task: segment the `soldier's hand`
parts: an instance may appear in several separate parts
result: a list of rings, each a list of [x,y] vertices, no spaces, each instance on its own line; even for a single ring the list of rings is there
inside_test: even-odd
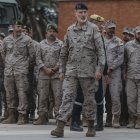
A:
[[[50,77],[54,74],[54,73],[51,68],[44,67],[44,70],[46,74]]]
[[[101,79],[101,75],[102,76],[100,72],[96,72],[95,75],[95,80],[97,80],[97,81]]]
[[[113,69],[112,68],[108,68],[107,73],[110,74],[112,73]]]
[[[61,81],[63,81],[65,77],[64,74],[65,73],[60,73],[59,77]]]

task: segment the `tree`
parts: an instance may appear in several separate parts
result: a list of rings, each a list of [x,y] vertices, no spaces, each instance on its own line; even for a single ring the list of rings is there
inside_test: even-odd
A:
[[[22,19],[24,24],[28,26],[32,27],[33,31],[33,38],[39,41],[40,41],[44,38],[46,25],[51,22],[53,22],[57,23],[57,17],[58,13],[57,8],[57,4],[55,0],[17,0],[21,8],[21,10],[23,14],[23,19]]]

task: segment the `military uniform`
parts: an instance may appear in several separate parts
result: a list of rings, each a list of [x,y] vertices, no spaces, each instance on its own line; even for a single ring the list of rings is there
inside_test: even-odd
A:
[[[3,101],[2,103],[3,99],[3,96],[6,97],[2,94],[6,94],[2,92],[4,92],[3,82],[4,76],[4,64],[1,54],[0,55],[0,116],[2,116],[2,107]],[[2,40],[0,40],[0,49],[2,49]]]
[[[18,109],[19,114],[20,112],[19,120],[24,114],[24,119],[27,112],[28,105],[27,98],[28,79],[27,78],[29,63],[29,59],[33,59],[32,58],[34,51],[34,50],[31,44],[32,40],[27,36],[23,34],[22,34],[16,39],[12,36],[14,35],[10,35],[4,39],[3,43],[3,47],[1,51],[2,56],[5,61],[4,78],[4,84],[6,92],[6,94],[8,109],[10,109],[12,115],[14,113],[13,110],[13,109]],[[16,85],[19,102],[18,104],[18,108],[17,108],[17,104],[15,92],[15,85]]]
[[[37,57],[36,59],[38,67],[40,71],[39,70],[38,85],[38,89],[39,103],[38,110],[39,112],[43,112],[48,113],[48,104],[50,85],[53,92],[55,101],[54,112],[56,116],[58,115],[58,111],[61,104],[62,98],[62,83],[59,79],[59,71],[56,72],[53,76],[49,77],[49,76],[45,74],[44,70],[40,69],[44,66],[45,66],[48,68],[52,68],[56,66],[60,67],[59,66],[59,57],[61,48],[63,43],[58,39],[57,38],[53,44],[49,44],[47,40],[48,39],[44,39],[44,40],[40,42],[40,51],[39,49],[37,53]]]
[[[34,75],[35,67],[35,61],[36,61],[35,52],[34,55],[32,61],[30,61],[29,68],[29,72],[27,76],[28,77],[29,85],[27,97],[28,101],[28,112],[30,115],[30,120],[31,120],[35,119],[35,115],[36,103],[36,89],[37,91],[36,86],[37,86],[36,82],[36,78],[35,76],[37,75]],[[34,49],[34,50],[36,53],[37,48],[39,47],[39,43],[37,41],[33,40],[32,41],[32,45]]]
[[[98,86],[95,84],[99,83],[94,80],[95,74],[96,71],[102,72],[102,71],[104,64],[104,55],[103,44],[100,33],[99,32],[97,26],[87,21],[85,25],[83,26],[81,30],[77,29],[76,24],[74,24],[68,28],[67,33],[65,36],[64,47],[63,46],[61,50],[60,59],[61,65],[60,72],[65,73],[65,78],[63,84],[63,102],[61,106],[59,112],[59,116],[56,118],[65,122],[67,121],[67,116],[71,115],[72,108],[76,94],[78,81],[79,81],[84,95],[84,102],[83,111],[85,114],[87,120],[94,120],[96,116],[96,102],[94,98],[94,95],[97,90]],[[99,61],[98,66],[96,65],[97,55],[99,56]]]
[[[140,128],[140,98],[139,100],[140,92],[140,62],[140,44],[136,39],[129,42],[125,45],[125,70],[127,78],[126,88],[127,96],[128,111],[129,115],[129,123],[127,127],[131,127]],[[136,29],[136,31],[140,32],[140,27],[139,25]],[[135,120],[136,118],[137,116],[137,121]],[[135,123],[136,121],[136,125]]]
[[[120,95],[121,89],[122,89],[121,72],[121,66],[123,62],[124,53],[124,49],[123,42],[117,36],[113,36],[113,37],[109,39],[106,37],[105,36],[104,41],[106,49],[107,60],[108,70],[111,69],[111,73],[108,75],[110,79],[109,88],[111,96],[112,104],[112,113],[114,116],[114,121],[114,127],[120,127],[119,126],[119,124],[117,123],[117,125],[115,126],[116,123],[115,122],[118,122],[119,116],[120,116],[121,112]],[[109,28],[115,27],[116,25],[113,20],[112,22],[111,20],[106,22],[106,27]],[[106,84],[104,84],[104,92],[106,88]],[[104,81],[105,83],[105,80]]]

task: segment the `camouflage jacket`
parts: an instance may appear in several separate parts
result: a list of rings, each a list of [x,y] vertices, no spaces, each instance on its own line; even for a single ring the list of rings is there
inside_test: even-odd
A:
[[[56,66],[60,67],[59,66],[59,58],[61,49],[63,42],[58,39],[56,39],[54,43],[50,45],[47,40],[48,39],[44,39],[44,40],[40,42],[40,46],[37,51],[36,57],[36,61],[39,71],[40,69],[39,75],[39,77],[37,78],[42,79],[50,79],[50,77],[45,74],[44,70],[43,70],[39,68],[42,68],[45,64],[46,66],[46,67],[50,68],[54,68]],[[56,78],[60,77],[59,76],[59,71],[57,71],[51,78],[51,79]]]
[[[104,38],[104,41],[106,50],[107,62],[108,68],[112,68],[114,70],[119,69],[117,68],[121,69],[121,65],[123,64],[124,58],[124,46],[122,40],[115,36],[114,37],[110,39]]]
[[[125,67],[125,71],[127,75],[127,78],[138,79],[140,79],[140,43],[139,43],[135,40],[131,40],[133,41],[129,41],[125,46],[125,54],[124,61]]]
[[[94,24],[87,21],[84,26],[80,29],[77,28],[76,23],[69,27],[65,36],[64,40],[64,44],[61,50],[60,57],[60,72],[65,73],[65,75],[71,76],[86,77],[94,77],[96,71],[103,72],[105,62],[105,58],[103,46],[103,42],[98,27]],[[97,62],[97,56],[98,58],[98,65]]]
[[[7,75],[11,75],[16,74],[14,75],[23,74],[28,74],[29,65],[29,61],[31,60],[34,55],[34,49],[32,45],[32,39],[29,37],[23,34],[22,34],[16,39],[12,36],[14,35],[10,35],[6,37],[3,41],[2,49],[1,50],[1,54],[4,60],[5,64],[4,74]]]

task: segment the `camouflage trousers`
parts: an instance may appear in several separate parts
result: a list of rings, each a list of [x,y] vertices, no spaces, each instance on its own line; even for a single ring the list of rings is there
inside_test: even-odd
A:
[[[127,100],[128,109],[128,113],[132,115],[140,115],[140,79],[127,79],[127,83],[126,83],[127,85],[126,86]]]
[[[112,106],[112,113],[113,115],[117,115],[120,116],[121,112],[121,107],[120,98],[120,94],[122,90],[122,84],[121,75],[121,71],[117,70],[113,72],[110,78],[109,85],[108,83],[109,87],[109,91],[111,96]],[[105,76],[103,76],[103,88],[104,96],[106,91],[107,86],[106,79],[105,81]]]
[[[48,105],[50,91],[50,87],[51,88],[54,95],[53,94],[54,98],[54,102],[55,102],[54,106],[54,110],[55,116],[57,116],[59,109],[60,106],[62,102],[62,82],[58,79],[39,79],[38,82],[38,111],[40,112],[44,112],[48,113],[49,108]]]
[[[19,113],[26,114],[27,112],[28,105],[27,96],[28,82],[27,75],[23,74],[19,75],[13,75],[5,76],[4,79],[4,84],[6,92],[6,99],[8,108],[13,108],[17,109]],[[17,107],[18,105],[18,109]]]
[[[70,116],[73,109],[73,105],[75,101],[76,95],[77,94],[78,82],[79,82],[83,92],[84,96],[83,113],[87,120],[95,120],[96,116],[96,112],[97,108],[95,98],[95,92],[97,91],[98,87],[98,81],[94,82],[96,81],[92,78],[85,78],[69,77],[65,77],[64,81],[63,82],[63,94],[62,105],[61,105],[59,110],[59,114],[57,118],[59,120],[66,122],[69,116]]]

